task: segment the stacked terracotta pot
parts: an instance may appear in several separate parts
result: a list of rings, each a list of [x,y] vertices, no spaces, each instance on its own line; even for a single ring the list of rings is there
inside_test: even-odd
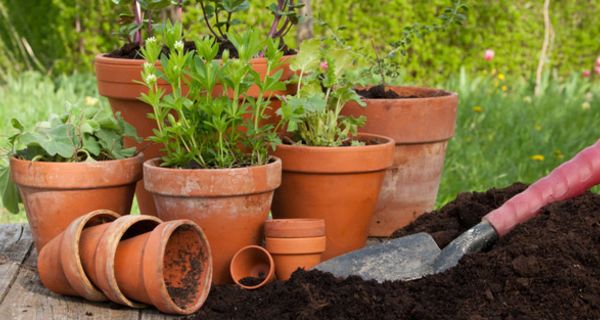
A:
[[[50,241],[41,251],[38,258],[38,267],[42,283],[53,292],[66,295],[80,296],[92,301],[103,301],[108,300],[131,307],[140,308],[151,304],[164,313],[181,314],[190,314],[196,312],[202,305],[206,299],[210,290],[212,271],[211,250],[202,230],[190,220],[178,220],[163,222],[156,217],[143,215],[121,216],[109,210],[96,210],[78,218],[69,225],[66,230]]]

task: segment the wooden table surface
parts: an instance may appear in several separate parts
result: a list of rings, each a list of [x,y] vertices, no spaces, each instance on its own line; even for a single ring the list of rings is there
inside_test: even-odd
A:
[[[88,320],[99,319],[140,320],[154,320],[175,319],[179,317],[164,315],[152,308],[142,309],[132,309],[108,302],[102,303],[89,302],[81,298],[62,296],[53,293],[42,286],[37,271],[37,253],[33,245],[30,230],[26,224],[5,224],[0,226],[0,319],[41,319],[45,320],[60,319],[84,319]]]

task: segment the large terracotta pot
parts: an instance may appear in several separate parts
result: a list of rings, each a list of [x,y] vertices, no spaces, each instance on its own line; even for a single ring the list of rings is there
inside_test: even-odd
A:
[[[70,223],[78,217],[98,209],[106,209],[127,215],[130,211],[135,189],[135,183],[141,179],[143,155],[139,154],[134,157],[122,160],[70,163],[63,163],[20,160],[12,156],[10,163],[12,179],[18,186],[24,205],[36,248],[40,252],[44,245],[67,228]]]
[[[393,139],[381,136],[362,134],[358,138],[371,143],[365,146],[317,147],[280,144],[273,154],[283,160],[282,185],[275,193],[272,210],[273,217],[279,219],[302,218],[324,219],[326,226],[326,249],[323,254],[323,260],[363,247],[367,239],[367,229],[373,213],[386,169],[392,165],[394,145]]]
[[[103,53],[95,57],[95,66],[98,88],[100,95],[107,97],[114,112],[120,112],[125,120],[136,128],[139,137],[146,138],[152,135],[152,131],[156,126],[155,120],[149,119],[146,114],[152,113],[152,108],[138,99],[142,92],[147,93],[147,89],[141,84],[133,81],[142,81],[141,76],[142,67],[145,60],[139,59],[122,59],[106,57]],[[156,215],[156,210],[151,195],[144,189],[142,180],[137,184],[136,195],[141,214]],[[160,156],[160,145],[146,141],[138,143],[131,139],[125,139],[126,146],[136,146],[139,150],[143,150],[146,160]],[[257,58],[252,60],[253,69],[264,77],[266,73],[266,58]],[[285,56],[281,59],[285,61],[281,68],[284,70],[282,80],[288,80],[293,73],[289,68],[288,60],[294,56]],[[170,86],[163,80],[159,78],[158,85],[169,92]],[[252,96],[257,96],[258,88],[253,85],[248,93]],[[275,123],[276,117],[273,110],[269,114]],[[287,93],[294,91],[295,86],[289,86]],[[278,103],[274,100],[272,108],[278,108]]]
[[[180,169],[164,168],[159,166],[159,159],[152,159],[144,163],[145,188],[153,194],[159,217],[164,220],[187,219],[194,221],[204,230],[210,244],[213,256],[213,282],[217,284],[232,283],[229,271],[229,263],[234,254],[244,246],[260,244],[263,234],[263,224],[269,213],[274,190],[281,184],[281,160],[275,158],[268,165],[228,169]]]
[[[343,114],[357,116],[363,115],[367,117],[366,125],[358,131],[384,135],[393,138],[396,143],[393,165],[386,172],[376,211],[369,228],[369,235],[375,237],[387,237],[396,230],[409,224],[422,214],[430,211],[434,208],[442,172],[447,144],[454,133],[458,99],[456,94],[434,89],[414,87],[389,87],[402,96],[411,96],[415,98],[387,99],[365,99],[366,109],[353,102],[343,108]]]

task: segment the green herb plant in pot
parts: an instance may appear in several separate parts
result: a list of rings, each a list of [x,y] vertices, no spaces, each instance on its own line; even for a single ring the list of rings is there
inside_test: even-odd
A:
[[[413,38],[422,36],[432,32],[444,30],[450,27],[464,22],[467,8],[463,0],[455,0],[452,7],[446,8],[440,16],[437,23],[427,25],[419,23],[406,27],[402,38],[386,47],[387,52],[383,54],[374,49],[375,54],[367,59],[370,66],[364,79],[376,78],[358,91],[367,107],[351,102],[342,113],[353,116],[366,116],[367,120],[361,131],[384,135],[392,137],[396,143],[393,166],[387,170],[375,213],[369,228],[369,237],[388,237],[396,230],[409,224],[420,215],[434,208],[442,172],[447,145],[454,133],[458,100],[457,94],[432,88],[403,86],[390,86],[386,80],[397,78],[401,67],[397,59],[407,53]]]
[[[73,220],[91,211],[99,209],[107,209],[123,214],[128,214],[131,208],[136,182],[142,178],[143,154],[137,154],[135,147],[127,148],[123,146],[123,136],[138,139],[134,128],[125,122],[118,113],[114,116],[109,107],[78,107],[73,106],[65,115],[51,115],[47,121],[40,122],[33,128],[26,128],[16,119],[12,119],[12,125],[19,132],[9,138],[11,149],[9,156],[9,167],[0,168],[0,185],[3,191],[3,205],[13,212],[19,212],[18,202],[22,199],[38,253],[45,244],[63,231]]]
[[[296,95],[284,97],[280,112],[282,121],[288,132],[273,154],[283,160],[282,186],[276,190],[272,209],[273,217],[279,219],[302,218],[324,219],[326,226],[326,249],[323,255],[323,261],[364,246],[367,239],[367,228],[373,213],[385,171],[392,164],[394,141],[390,138],[368,134],[357,134],[357,130],[364,122],[364,117],[342,116],[341,112],[349,101],[363,104],[353,87],[357,80],[353,77],[354,59],[351,50],[331,40],[321,43],[315,39],[303,42],[298,54],[290,63],[291,69],[298,73],[298,90]]]
[[[234,254],[245,245],[259,245],[262,238],[262,227],[268,215],[274,191],[281,183],[281,160],[268,155],[278,140],[274,125],[261,123],[270,107],[271,100],[267,92],[274,92],[286,87],[281,79],[282,70],[261,78],[248,62],[260,53],[268,60],[267,70],[275,70],[280,67],[282,55],[273,39],[264,40],[256,31],[228,35],[239,55],[239,59],[229,59],[226,50],[220,60],[216,59],[219,46],[208,37],[196,40],[196,52],[184,52],[181,27],[166,28],[164,37],[171,55],[160,57],[161,72],[155,67],[162,50],[156,42],[147,42],[143,52],[148,63],[144,64],[143,78],[149,94],[142,94],[142,100],[152,106],[157,128],[150,140],[161,145],[164,156],[146,161],[144,165],[145,188],[153,195],[159,218],[164,220],[191,219],[205,231],[213,253],[213,283],[232,283],[229,271],[229,263]],[[169,94],[157,84],[159,78],[168,82],[172,89]],[[248,90],[255,85],[261,90],[257,98],[251,97]]]

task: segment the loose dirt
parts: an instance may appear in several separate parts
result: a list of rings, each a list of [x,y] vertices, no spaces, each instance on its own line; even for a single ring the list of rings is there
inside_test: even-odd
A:
[[[572,200],[560,202],[543,208],[538,217],[518,227],[486,251],[464,257],[458,266],[443,273],[408,282],[386,282],[381,284],[356,277],[338,279],[329,274],[313,271],[296,271],[288,282],[274,282],[258,290],[247,291],[231,285],[214,287],[205,305],[192,319],[439,319],[600,319],[600,196],[587,193]],[[465,193],[441,209],[425,215],[409,226],[396,232],[395,237],[422,231],[432,233],[439,244],[444,245],[467,228],[479,222],[481,217],[524,188],[521,183],[503,189],[494,189],[481,193]]]
[[[392,90],[387,89],[384,85],[378,85],[366,89],[360,90],[356,90],[359,95],[364,98],[371,99],[404,99],[425,98],[432,97],[445,96],[449,94],[442,90],[435,90],[425,91],[420,94],[411,94],[413,95],[399,94]]]

